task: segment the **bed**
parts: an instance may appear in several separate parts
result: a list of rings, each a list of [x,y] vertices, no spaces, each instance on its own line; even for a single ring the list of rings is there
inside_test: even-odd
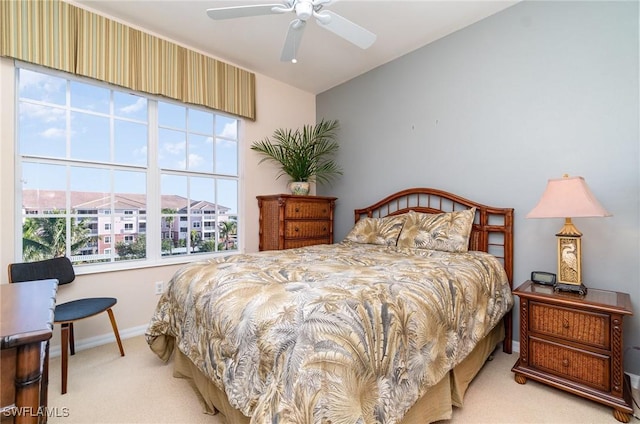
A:
[[[511,354],[512,333],[513,209],[490,207],[434,188],[412,188],[395,193],[365,208],[355,210],[355,225],[341,243],[230,256],[190,263],[176,272],[160,300],[145,335],[152,351],[165,362],[173,356],[175,377],[189,378],[208,413],[221,413],[227,423],[425,423],[451,418],[452,406],[461,406],[468,385],[500,343],[504,351]]]

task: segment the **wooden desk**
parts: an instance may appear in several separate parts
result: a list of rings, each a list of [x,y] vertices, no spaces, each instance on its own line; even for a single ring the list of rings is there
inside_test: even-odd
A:
[[[45,345],[52,336],[55,304],[58,283],[56,279],[8,284],[0,284],[0,363],[2,379],[0,390],[0,410],[4,418],[13,416],[15,424],[35,424],[46,421],[48,368]]]

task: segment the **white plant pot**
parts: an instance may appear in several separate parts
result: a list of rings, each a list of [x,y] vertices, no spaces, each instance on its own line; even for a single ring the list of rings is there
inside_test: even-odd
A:
[[[295,195],[308,195],[310,191],[310,183],[308,182],[290,182],[289,184],[289,188],[292,194]]]

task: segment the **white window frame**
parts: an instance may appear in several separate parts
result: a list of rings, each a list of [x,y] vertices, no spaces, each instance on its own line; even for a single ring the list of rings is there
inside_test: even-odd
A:
[[[149,211],[160,210],[160,170],[155,162],[149,160],[147,172],[147,195],[145,236],[147,244],[147,257],[141,259],[82,265],[75,268],[78,275],[100,272],[122,270],[192,262],[196,256],[192,255],[161,256],[160,244],[164,237],[160,222],[160,213],[150,215]],[[20,183],[22,173],[19,140],[19,100],[18,73],[20,68],[51,75],[57,77],[114,89],[114,87],[99,81],[22,62],[14,61],[13,73],[15,92],[13,105],[15,116],[14,156],[16,160],[15,173],[15,197],[16,223],[22,222],[22,189]],[[244,251],[245,208],[243,199],[244,187],[243,167],[244,163],[242,152],[244,119],[219,111],[213,111],[217,115],[237,120],[237,176],[222,175],[214,176],[218,178],[222,177],[237,180],[237,213],[232,214],[238,217],[238,250],[207,253],[198,253],[197,258],[234,255]],[[149,137],[157,137],[157,101],[172,102],[165,98],[115,87],[118,91],[129,91],[136,95],[145,97],[149,101],[152,112],[149,117]],[[15,245],[14,256],[16,261],[22,261],[22,227],[20,224],[15,230]],[[149,150],[149,157],[157,157],[157,143],[150,142],[148,146]],[[198,107],[175,100],[175,104],[194,109]],[[105,227],[106,231],[111,230],[111,239],[114,233],[113,225],[106,223]],[[111,215],[111,210],[100,210],[97,215]],[[150,227],[158,230],[150,234]],[[106,248],[105,253],[110,252],[113,248]],[[207,108],[201,110],[213,112]]]

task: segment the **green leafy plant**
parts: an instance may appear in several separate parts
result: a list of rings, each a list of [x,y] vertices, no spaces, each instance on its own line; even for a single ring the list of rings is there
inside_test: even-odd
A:
[[[339,145],[336,140],[336,131],[338,127],[338,121],[334,120],[327,121],[323,120],[314,125],[306,125],[301,129],[276,129],[272,136],[252,143],[251,149],[266,156],[259,162],[270,161],[280,164],[281,170],[277,178],[287,174],[294,182],[329,182],[338,175],[342,175],[342,170],[333,159],[333,155],[338,151]]]

